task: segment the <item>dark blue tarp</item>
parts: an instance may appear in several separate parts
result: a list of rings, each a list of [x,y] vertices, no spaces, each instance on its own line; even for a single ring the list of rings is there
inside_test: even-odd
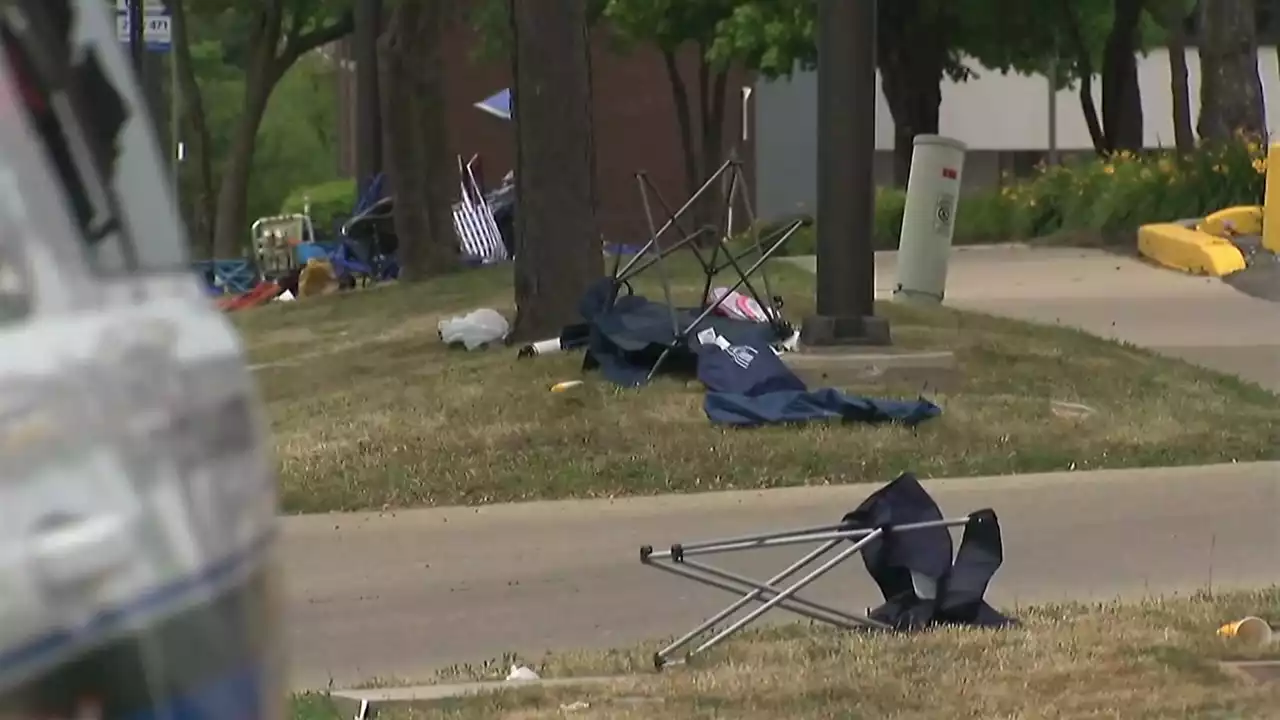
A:
[[[613,300],[613,283],[606,278],[590,289],[581,300],[579,310],[586,323],[582,326],[571,326],[562,333],[562,346],[578,345],[581,337],[586,336],[585,370],[599,369],[606,378],[623,387],[642,386],[664,350],[668,353],[660,368],[664,372],[694,374],[698,363],[697,354],[673,328],[672,312],[668,305],[653,302],[639,295],[623,295]],[[710,314],[698,323],[690,337],[707,328],[738,343],[766,347],[778,340],[775,329],[767,324],[748,322]],[[676,326],[683,330],[700,314],[700,310],[676,309]]]
[[[940,415],[941,409],[924,398],[911,401],[873,399],[849,395],[830,388],[810,391],[769,346],[739,343],[725,337],[721,342],[700,343],[698,350],[697,375],[708,390],[703,405],[708,418],[714,423],[741,426],[752,426],[834,419],[870,423],[895,422],[910,426]]]
[[[935,625],[964,625],[998,628],[1016,625],[1017,621],[1002,614],[990,606],[983,597],[1003,559],[1002,533],[995,513],[988,508],[969,514],[958,552],[953,556],[951,532],[941,525],[888,533],[869,542],[861,552],[866,569],[884,595],[885,603],[870,612],[870,617],[903,631],[921,630]],[[845,528],[869,530],[921,523],[939,523],[943,518],[942,512],[913,474],[907,472],[877,491],[842,519]]]

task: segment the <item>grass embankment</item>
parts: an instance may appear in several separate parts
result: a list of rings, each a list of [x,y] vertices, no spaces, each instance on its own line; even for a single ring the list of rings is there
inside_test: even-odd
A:
[[[899,347],[952,350],[964,378],[951,393],[935,397],[945,414],[913,432],[902,428],[831,424],[746,430],[724,430],[708,423],[697,384],[664,378],[640,390],[621,390],[594,376],[569,398],[547,392],[550,384],[580,377],[580,354],[569,353],[519,361],[513,348],[469,352],[447,349],[436,338],[440,318],[483,306],[510,310],[509,268],[477,270],[412,287],[392,286],[237,313],[270,412],[278,451],[284,509],[299,512],[492,502],[884,481],[907,468],[927,477],[1243,461],[1277,457],[1280,399],[1230,377],[1073,331],[949,310],[883,305]],[[788,316],[798,321],[811,309],[812,276],[782,263],[773,269],[774,289],[786,297]],[[1095,411],[1085,417],[1053,412],[1053,401],[1085,404]],[[868,394],[912,397],[920,387],[862,388]],[[686,268],[678,273],[685,302],[696,296],[694,277]]]
[[[1148,718],[1152,720],[1263,718],[1280,717],[1280,683],[1250,682],[1220,665],[1223,660],[1280,657],[1280,646],[1246,650],[1214,636],[1218,625],[1248,614],[1280,618],[1280,589],[1130,604],[1046,606],[1015,612],[1024,625],[1004,632],[952,628],[914,635],[836,632],[823,626],[789,625],[750,632],[714,650],[691,667],[675,667],[657,675],[647,668],[654,645],[627,651],[554,655],[532,664],[545,677],[625,674],[629,676],[611,684],[551,689],[517,689],[430,706],[395,708],[381,716],[394,720],[517,718],[739,718],[847,718],[933,720],[1009,718]],[[337,716],[326,697],[313,695],[295,699],[295,720],[336,720]],[[502,679],[497,675],[445,679]]]

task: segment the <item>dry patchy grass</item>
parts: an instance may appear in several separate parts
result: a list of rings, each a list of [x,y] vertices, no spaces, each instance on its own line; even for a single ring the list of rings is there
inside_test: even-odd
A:
[[[914,432],[900,428],[829,424],[736,431],[713,427],[705,417],[697,384],[665,378],[640,390],[622,390],[595,379],[570,397],[548,393],[550,384],[580,376],[581,357],[575,353],[518,361],[509,347],[469,353],[442,347],[434,329],[441,318],[481,306],[510,310],[509,270],[498,268],[474,271],[413,287],[386,287],[236,314],[271,413],[278,450],[284,508],[296,512],[506,501],[879,481],[907,468],[929,477],[1265,459],[1280,457],[1280,398],[1241,381],[1074,331],[943,309],[884,307],[900,347],[954,350],[965,378],[952,393],[936,397],[945,414]],[[812,277],[784,264],[774,269],[775,290],[787,297],[789,316],[799,320],[811,305]],[[1085,419],[1059,417],[1049,410],[1053,400],[1087,404],[1097,412]],[[866,388],[869,394],[912,396],[919,388]]]
[[[916,635],[838,632],[822,626],[786,625],[752,632],[727,643],[690,667],[674,667],[658,675],[646,668],[655,645],[628,651],[555,655],[533,664],[546,677],[624,673],[627,677],[609,685],[556,689],[521,689],[388,713],[393,720],[496,718],[528,720],[535,718],[732,718],[768,720],[785,717],[944,720],[1008,718],[1195,718],[1199,720],[1280,717],[1280,684],[1252,684],[1220,669],[1219,660],[1276,657],[1280,649],[1244,651],[1214,636],[1218,625],[1247,614],[1280,618],[1280,588],[1263,591],[1124,604],[1045,606],[1015,612],[1025,624],[1013,630],[944,629]],[[574,702],[590,705],[567,714],[562,708]]]

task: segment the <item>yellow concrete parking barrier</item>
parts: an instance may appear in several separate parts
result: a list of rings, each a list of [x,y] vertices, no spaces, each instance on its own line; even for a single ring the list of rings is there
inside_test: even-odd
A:
[[[1138,249],[1142,255],[1161,265],[1188,273],[1221,277],[1243,269],[1246,265],[1242,252],[1229,241],[1173,222],[1141,226],[1138,231]]]
[[[1220,277],[1244,269],[1247,263],[1241,250],[1225,238],[1234,235],[1261,236],[1261,245],[1272,252],[1280,253],[1280,142],[1268,147],[1264,198],[1262,206],[1244,206],[1228,208],[1213,213],[1195,223],[1193,227],[1177,223],[1159,223],[1140,227],[1138,233],[1138,249],[1141,254],[1160,265],[1190,273]]]

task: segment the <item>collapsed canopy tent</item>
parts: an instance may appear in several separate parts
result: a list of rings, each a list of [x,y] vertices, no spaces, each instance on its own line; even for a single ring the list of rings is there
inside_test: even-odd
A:
[[[992,608],[983,597],[1003,559],[1003,546],[996,512],[987,508],[959,518],[947,519],[913,474],[906,473],[875,492],[837,524],[674,545],[662,552],[645,545],[640,551],[641,563],[719,589],[741,594],[740,598],[655,654],[655,667],[661,669],[675,652],[706,636],[713,628],[752,603],[761,603],[685,653],[686,660],[715,646],[777,607],[843,629],[872,629],[911,632],[938,625],[957,625],[1000,628],[1017,623]],[[854,614],[801,598],[797,593],[859,552],[864,565],[884,596],[884,603],[865,614]],[[819,546],[764,582],[693,559],[699,556],[764,548],[806,544]],[[783,583],[843,545],[843,549],[791,584]],[[954,555],[950,527],[965,527],[959,549]]]
[[[780,298],[772,294],[765,264],[809,219],[799,218],[783,221],[762,237],[751,211],[741,162],[733,158],[720,167],[681,207],[673,212],[643,172],[635,174],[650,228],[650,239],[623,265],[623,255],[615,255],[612,273],[584,294],[579,307],[583,322],[566,328],[560,337],[525,347],[520,356],[586,346],[586,369],[600,368],[609,379],[626,386],[642,385],[660,371],[674,369],[692,373],[698,360],[690,338],[709,328],[739,344],[771,346],[792,337],[794,330],[782,317]],[[680,249],[691,253],[703,273],[701,292],[692,303],[677,307],[665,260]],[[683,226],[690,209],[714,186],[728,183],[720,224],[689,231]],[[648,270],[659,276],[664,301],[656,302],[635,294],[631,283]],[[745,222],[747,242],[734,242],[735,207]],[[661,205],[667,219],[659,225],[654,216],[653,203]],[[678,240],[667,236],[673,229],[679,232]],[[722,277],[727,287],[712,287]]]
[[[809,390],[804,383],[769,346],[763,344],[735,343],[709,329],[699,333],[697,375],[706,388],[704,410],[713,423],[741,426],[752,426],[834,419],[870,423],[896,422],[912,427],[941,413],[939,406],[922,398],[912,401],[884,400],[851,396],[832,388]]]

